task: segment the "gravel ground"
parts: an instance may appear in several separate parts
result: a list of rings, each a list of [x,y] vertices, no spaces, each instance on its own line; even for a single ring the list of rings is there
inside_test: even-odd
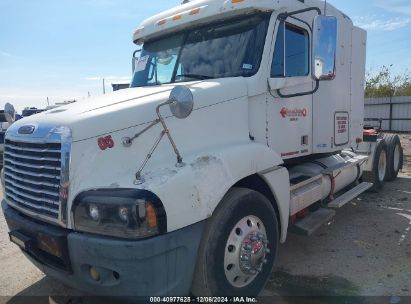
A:
[[[322,228],[309,238],[290,234],[286,243],[280,247],[279,254],[275,269],[263,295],[304,295],[325,296],[329,295],[394,296],[411,296],[411,135],[403,135],[402,140],[406,153],[405,166],[396,182],[387,183],[383,192],[377,194],[367,193],[340,209],[332,224]],[[16,246],[8,241],[7,229],[2,212],[0,212],[0,296],[0,302],[21,303],[19,296],[49,296],[66,296],[64,303],[78,302],[81,297],[73,301],[69,297],[84,296],[81,292],[71,289],[45,276],[24,257]],[[38,297],[36,303],[42,302]]]

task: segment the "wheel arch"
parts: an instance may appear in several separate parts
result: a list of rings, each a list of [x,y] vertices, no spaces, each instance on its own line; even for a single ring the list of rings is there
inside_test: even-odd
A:
[[[236,183],[232,188],[246,188],[260,193],[266,197],[271,203],[275,211],[278,222],[278,227],[280,234],[282,230],[281,223],[280,215],[277,201],[269,186],[266,182],[259,174],[254,174],[244,178]]]
[[[276,213],[278,224],[279,226],[280,240],[283,244],[286,240],[289,220],[289,200],[290,196],[289,187],[289,176],[286,168],[279,166],[268,171],[250,175],[240,180],[231,187],[233,188],[238,187],[245,188],[259,192],[267,198],[271,203]]]

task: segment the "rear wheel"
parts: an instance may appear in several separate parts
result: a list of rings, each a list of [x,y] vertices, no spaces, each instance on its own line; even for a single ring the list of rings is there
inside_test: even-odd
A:
[[[252,190],[241,188],[233,188],[226,195],[212,217],[208,220],[200,248],[192,289],[193,295],[210,296],[257,296],[264,287],[271,273],[277,251],[279,235],[276,214],[269,200],[261,194]]]
[[[372,171],[368,171],[364,172],[362,177],[363,181],[370,182],[374,184],[374,185],[370,190],[375,192],[379,191],[383,188],[384,184],[388,171],[388,159],[387,146],[386,141],[382,140],[377,143],[377,147],[375,153],[372,167]]]
[[[403,151],[401,145],[400,139],[398,135],[390,134],[384,134],[384,138],[387,144],[388,158],[388,165],[387,172],[386,181],[392,181],[396,179],[400,170],[402,166],[403,158]]]

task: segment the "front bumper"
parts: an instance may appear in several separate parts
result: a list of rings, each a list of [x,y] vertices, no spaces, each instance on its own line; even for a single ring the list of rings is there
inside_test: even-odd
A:
[[[28,236],[33,239],[33,243],[29,250],[23,250],[24,254],[43,272],[67,285],[95,295],[136,297],[157,296],[180,296],[189,294],[196,262],[197,253],[203,230],[204,222],[198,223],[180,230],[145,240],[133,241],[120,240],[75,232],[35,221],[12,209],[3,199],[2,208],[10,230]],[[45,237],[53,240],[51,244],[58,249],[53,251],[61,253],[58,258],[52,256],[35,246]],[[90,277],[90,267],[96,268],[101,276],[97,282]]]

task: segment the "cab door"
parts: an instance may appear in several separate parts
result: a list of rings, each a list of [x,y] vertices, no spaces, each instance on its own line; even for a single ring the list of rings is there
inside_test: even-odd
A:
[[[313,133],[312,129],[313,105],[313,95],[306,92],[314,91],[315,83],[311,75],[311,29],[308,23],[290,17],[286,21],[277,20],[271,68],[267,98],[267,137],[268,145],[274,150],[281,155],[283,159],[288,159],[308,155],[312,153],[312,141]]]

